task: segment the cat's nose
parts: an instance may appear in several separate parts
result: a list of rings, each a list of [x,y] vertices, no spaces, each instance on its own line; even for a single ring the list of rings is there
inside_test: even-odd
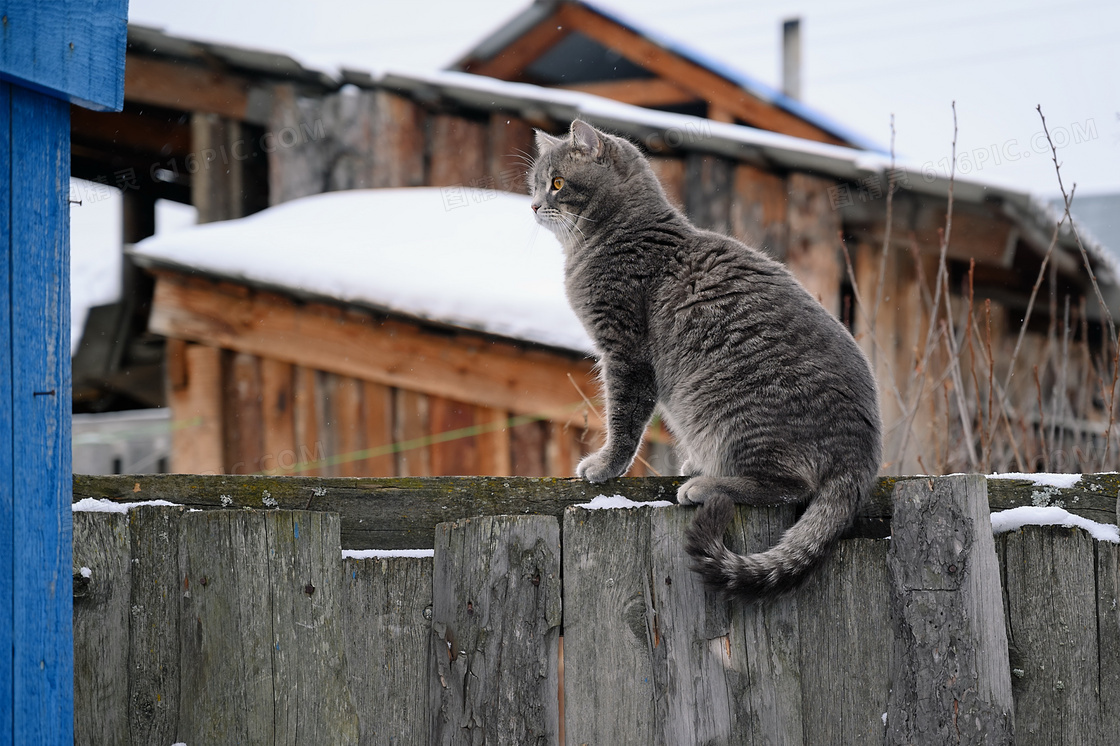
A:
[[[537,212],[541,206],[541,205],[536,203],[532,203],[531,205],[533,212]]]

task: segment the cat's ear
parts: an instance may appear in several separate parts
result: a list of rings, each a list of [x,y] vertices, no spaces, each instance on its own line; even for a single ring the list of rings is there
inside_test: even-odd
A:
[[[538,151],[539,152],[555,147],[563,142],[562,139],[554,137],[550,135],[542,130],[537,129],[535,132],[535,140]]]
[[[572,122],[571,133],[575,146],[593,159],[597,160],[603,155],[605,148],[605,140],[596,129],[582,120],[577,119]]]

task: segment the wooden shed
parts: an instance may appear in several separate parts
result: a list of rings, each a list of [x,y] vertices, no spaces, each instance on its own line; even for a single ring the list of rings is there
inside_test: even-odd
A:
[[[528,197],[471,189],[464,204],[449,203],[446,190],[415,188],[399,190],[356,190],[306,197],[241,221],[227,221],[140,243],[131,256],[157,279],[149,328],[168,339],[168,382],[174,432],[172,470],[186,472],[407,476],[474,474],[540,476],[571,473],[601,422],[584,398],[596,392],[588,354],[591,345],[563,298],[561,249],[549,233],[535,237]]]

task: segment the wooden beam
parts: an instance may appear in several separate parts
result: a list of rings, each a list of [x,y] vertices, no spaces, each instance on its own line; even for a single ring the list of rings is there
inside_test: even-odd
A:
[[[261,377],[263,450],[259,471],[272,474],[295,474],[294,467],[297,461],[295,430],[293,385],[294,379],[293,366],[289,363],[261,357],[260,372]]]
[[[492,188],[522,194],[527,193],[528,187],[527,182],[528,160],[535,151],[533,127],[522,118],[509,116],[506,112],[496,111],[490,117],[488,142],[489,146],[489,176],[488,185]]]
[[[368,475],[377,476],[396,476],[395,454],[384,449],[394,442],[393,433],[393,389],[384,385],[366,381],[364,385],[363,400],[363,418],[365,423],[367,439],[367,448],[373,450],[381,449],[374,455],[360,462]]]
[[[835,144],[847,144],[841,140],[799,117],[776,107],[750,94],[734,83],[670,51],[639,34],[614,22],[583,5],[563,3],[559,5],[555,14],[540,26],[559,26],[569,30],[578,30],[633,62],[659,75],[720,109],[752,126],[817,141]]]
[[[788,241],[787,265],[795,276],[821,304],[835,316],[840,317],[840,286],[843,275],[840,257],[841,221],[838,213],[830,207],[827,192],[830,182],[824,179],[795,171],[789,176]]]
[[[125,111],[111,113],[93,112],[77,106],[71,106],[71,134],[72,142],[118,152],[140,153],[148,157],[154,167],[174,159],[182,163],[182,158],[191,150],[191,132],[189,124],[170,119],[171,114],[152,113],[151,107],[146,111],[130,105]],[[149,176],[150,167],[137,175],[142,178]]]
[[[431,434],[429,397],[425,394],[401,388],[395,391],[394,402],[394,442],[402,445],[402,450],[397,452],[396,467],[398,476],[431,476],[431,450],[427,440]]]
[[[784,261],[787,255],[789,195],[784,177],[747,164],[741,163],[734,166],[734,186],[730,209],[731,233],[738,239],[780,261]]]
[[[250,86],[248,79],[220,71],[179,63],[170,62],[141,55],[128,55],[125,71],[125,99],[134,102],[158,105],[177,110],[217,114],[234,120],[244,120],[247,114]]]
[[[477,407],[475,418],[482,431],[477,439],[479,451],[479,470],[481,474],[496,476],[506,476],[511,474],[511,451],[510,432],[508,422],[508,412],[487,407]]]
[[[430,164],[428,185],[437,187],[464,186],[483,188],[490,186],[487,181],[488,171],[487,146],[488,140],[488,124],[449,114],[438,114],[429,120],[429,142]]]
[[[638,106],[651,107],[679,105],[697,102],[701,100],[695,92],[684,89],[672,81],[663,78],[615,80],[559,86],[564,89],[588,93]]]
[[[213,347],[191,344],[184,349],[174,366],[169,366],[169,398],[172,414],[172,470],[181,473],[200,473],[219,474],[224,472],[221,388],[222,384],[221,365],[221,351]]]
[[[672,204],[683,210],[685,205],[686,183],[686,167],[684,158],[672,156],[653,156],[649,159],[651,167],[658,178],[667,197]]]
[[[262,502],[262,489],[268,489],[279,509],[308,509],[341,514],[343,548],[430,548],[436,523],[477,516],[528,512],[561,516],[568,506],[589,501],[599,494],[622,494],[636,501],[673,500],[685,478],[677,476],[639,479],[613,479],[598,485],[576,478],[520,479],[512,477],[434,478],[428,480],[363,478],[340,480],[306,477],[269,477],[231,476],[215,479],[179,474],[127,476],[73,475],[73,501],[91,497],[120,503],[161,499],[201,510],[230,509],[275,509]],[[1072,487],[1052,488],[1052,493],[1042,498],[1048,505],[1062,504],[1073,514],[1116,525],[1116,496],[1120,490],[1120,474],[1086,474]],[[893,490],[900,482],[919,481],[928,487],[929,477],[879,477],[867,498],[860,503],[857,521],[847,536],[889,536]],[[994,512],[1037,503],[1041,493],[1029,479],[994,479],[988,481],[989,508]]]
[[[550,48],[567,36],[573,30],[565,25],[556,23],[557,16],[553,14],[511,43],[495,56],[487,60],[468,60],[463,66],[464,71],[504,80],[522,80],[525,69]]]
[[[168,337],[191,340],[416,391],[523,414],[533,414],[566,419],[571,412],[582,407],[581,398],[567,377],[570,373],[584,391],[597,391],[590,360],[571,358],[545,350],[527,348],[467,333],[446,335],[425,333],[418,325],[356,313],[346,314],[330,306],[315,304],[300,305],[276,295],[189,278],[159,270],[149,325],[151,331]],[[592,417],[591,425],[601,427],[599,419]]]
[[[222,408],[225,454],[225,473],[248,474],[260,472],[264,448],[260,363],[261,359],[254,355],[242,352],[223,352]]]

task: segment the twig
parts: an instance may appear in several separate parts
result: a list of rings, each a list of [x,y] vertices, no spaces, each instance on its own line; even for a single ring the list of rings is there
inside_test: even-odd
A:
[[[886,221],[881,252],[874,305],[870,319],[870,332],[873,338],[876,338],[877,321],[883,294],[888,256],[890,244],[893,218],[893,194],[895,190],[895,134],[894,115],[892,112],[890,120],[891,137],[890,142],[890,152],[891,164],[888,176],[888,189],[886,203]],[[875,368],[874,357],[872,363]],[[873,351],[878,351],[875,347]]]
[[[1059,187],[1063,196],[1064,206],[1064,217],[1069,220],[1070,226],[1076,241],[1093,288],[1104,315],[1107,320],[1112,344],[1117,345],[1117,335],[1114,322],[1108,306],[1103,297],[1091,265],[1088,255],[1072,217],[1070,210],[1072,202],[1072,195],[1076,188],[1076,184],[1073,185],[1069,194],[1065,190],[1060,171],[1060,165],[1057,160],[1056,149],[1049,133],[1045,118],[1041,109],[1041,104],[1036,107],[1042,121],[1042,125],[1050,147]]]

